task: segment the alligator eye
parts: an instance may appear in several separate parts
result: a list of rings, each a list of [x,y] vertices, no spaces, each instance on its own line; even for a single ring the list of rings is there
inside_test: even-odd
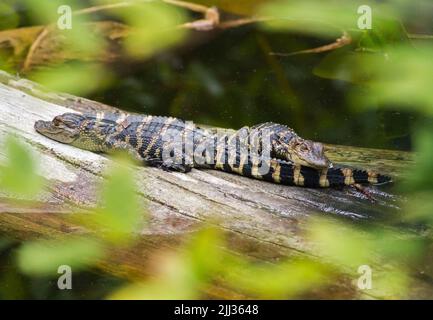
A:
[[[307,152],[308,151],[308,147],[305,145],[303,143],[300,147],[300,151],[303,152]]]
[[[54,125],[55,126],[59,126],[62,121],[57,117],[55,117],[52,122]]]

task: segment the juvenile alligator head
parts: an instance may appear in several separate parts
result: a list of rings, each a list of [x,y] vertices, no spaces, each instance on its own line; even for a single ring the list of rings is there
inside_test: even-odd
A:
[[[71,113],[66,113],[55,117],[52,121],[36,121],[34,127],[37,132],[49,138],[62,143],[72,145],[84,149],[92,151],[104,151],[106,135],[114,123],[105,123],[97,120],[94,116]]]
[[[314,168],[318,169],[322,169],[332,167],[331,161],[328,159],[324,153],[324,147],[322,143],[316,142],[298,137],[294,137],[288,141],[283,137],[274,142],[276,145],[275,150],[277,158],[288,161],[305,166]]]
[[[265,134],[263,130],[267,130],[270,134],[271,152],[272,157],[282,160],[288,161],[297,164],[318,169],[323,169],[332,167],[332,163],[326,156],[324,152],[324,147],[322,143],[316,142],[299,137],[293,130],[283,125],[272,123],[266,123],[253,128],[254,129],[262,131],[262,136]]]

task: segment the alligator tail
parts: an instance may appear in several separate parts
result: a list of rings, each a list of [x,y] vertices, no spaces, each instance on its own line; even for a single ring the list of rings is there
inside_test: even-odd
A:
[[[244,176],[276,183],[287,185],[292,185],[317,188],[318,187],[338,187],[359,184],[370,184],[375,185],[389,183],[393,181],[390,177],[368,170],[353,169],[345,167],[336,167],[320,170],[299,165],[294,165],[290,163],[275,159],[267,161],[262,161],[258,163],[253,163],[249,162],[238,168],[234,168],[230,166],[224,166],[223,171],[239,173]]]
[[[376,172],[370,170],[366,170],[354,169],[342,167],[335,167],[327,170],[326,175],[327,179],[329,182],[330,186],[346,185],[361,184],[366,184],[379,185],[393,182],[392,179],[388,176],[380,174]]]

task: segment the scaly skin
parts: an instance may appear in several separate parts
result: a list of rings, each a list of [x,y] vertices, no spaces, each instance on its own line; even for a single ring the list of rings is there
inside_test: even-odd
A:
[[[250,128],[244,127],[233,133],[218,134],[215,130],[200,128],[191,123],[174,118],[130,115],[126,114],[108,114],[86,115],[67,113],[56,117],[51,121],[37,121],[34,128],[43,135],[57,141],[95,152],[111,153],[117,150],[124,150],[136,159],[149,165],[187,173],[192,167],[214,169],[235,173],[245,176],[277,183],[310,187],[324,187],[363,184],[373,184],[389,182],[389,178],[373,172],[343,168],[332,168],[331,163],[325,155],[322,144],[301,138],[291,129],[285,126],[273,123],[265,123]],[[206,145],[214,148],[205,149]]]

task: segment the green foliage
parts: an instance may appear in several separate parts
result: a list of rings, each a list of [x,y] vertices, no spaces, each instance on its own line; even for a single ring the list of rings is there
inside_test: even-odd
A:
[[[92,15],[83,13],[74,14],[83,6],[83,1],[59,1],[45,0],[37,1],[25,0],[26,5],[31,12],[30,16],[37,22],[47,26],[45,31],[50,35],[55,35],[50,45],[54,55],[43,59],[55,64],[48,69],[38,70],[30,74],[31,78],[53,90],[67,92],[80,95],[96,92],[106,87],[110,81],[110,74],[105,66],[95,64],[87,65],[87,61],[99,61],[101,57],[112,54],[106,44],[106,39],[95,30],[95,24],[90,23]],[[128,3],[116,7],[111,10],[103,10],[121,19],[130,27],[127,37],[122,43],[126,52],[137,58],[145,58],[179,43],[185,37],[185,29],[177,27],[186,21],[184,11],[176,7],[159,2],[146,2]],[[63,12],[58,12],[58,8],[65,4],[69,5],[74,13],[71,18],[73,28],[62,30],[57,27],[57,23]],[[95,0],[91,2],[94,6],[120,3],[124,4],[124,1]],[[69,62],[60,66],[56,60]],[[70,62],[72,58],[81,60],[81,62]],[[56,41],[61,44],[56,47]],[[109,36],[116,38],[115,34]]]
[[[129,162],[122,158],[118,158],[119,162],[110,169],[108,178],[102,187],[102,206],[96,210],[96,213],[90,218],[97,230],[101,232],[107,240],[117,242],[123,242],[131,240],[143,225],[144,215],[145,211],[140,207],[140,203],[138,195],[136,191],[134,176]]]
[[[95,263],[105,255],[103,248],[99,242],[91,238],[79,237],[65,239],[36,241],[32,242],[27,242],[22,246],[18,252],[18,265],[21,271],[30,275],[50,275],[54,277],[58,276],[57,271],[58,267],[62,265],[68,265],[74,270],[79,270],[89,266]]]
[[[401,187],[406,193],[410,195],[409,201],[404,205],[407,215],[405,219],[412,222],[423,222],[428,224],[431,228],[433,225],[433,204],[432,200],[433,194],[433,164],[432,160],[433,154],[433,131],[431,126],[426,125],[419,129],[415,137],[416,158],[415,157],[416,164],[412,169],[411,173],[404,182]]]
[[[323,284],[326,279],[325,275],[329,275],[329,269],[322,264],[308,260],[286,260],[273,264],[257,263],[242,255],[235,255],[228,250],[222,233],[218,229],[206,227],[196,233],[183,249],[175,253],[171,252],[161,255],[157,260],[157,279],[139,283],[134,283],[120,289],[108,297],[112,299],[196,299],[202,297],[205,292],[212,292],[211,285],[214,281],[222,281],[229,286],[242,292],[248,293],[260,298],[270,299],[295,297]]]
[[[259,298],[270,299],[284,299],[298,297],[314,288],[315,289],[319,288],[327,282],[331,276],[331,271],[329,267],[321,263],[310,260],[303,260],[293,259],[280,262],[276,264],[252,263],[244,259],[234,259],[238,261],[234,264],[229,263],[225,270],[224,277],[234,289],[240,289]]]
[[[185,35],[185,30],[177,27],[186,21],[186,19],[184,11],[176,7],[158,1],[156,2],[150,2],[138,3],[132,6],[128,6],[112,11],[113,14],[123,19],[132,29],[130,35],[124,43],[128,53],[135,57],[144,58],[152,55],[162,50],[172,46],[184,39]],[[99,0],[98,3],[106,4],[107,3],[113,4],[121,1]]]
[[[208,227],[203,229],[190,240],[190,242],[185,249],[184,258],[188,263],[197,281],[207,281],[211,275],[222,267],[221,265],[222,261],[221,259],[224,255],[223,249],[224,245],[224,240],[222,234],[217,229]]]
[[[359,265],[366,264],[367,261],[371,261],[374,246],[368,236],[349,227],[342,224],[335,224],[325,220],[310,220],[311,228],[310,240],[315,246],[317,254],[322,255],[336,264],[346,266],[355,270]]]
[[[409,265],[415,265],[420,262],[427,249],[426,241],[417,235],[389,227],[388,230],[369,230],[355,228],[330,220],[316,219],[309,221],[312,225],[309,238],[315,247],[317,254],[333,264],[343,273],[350,274],[355,277],[359,266],[366,265],[372,269],[373,276],[371,294],[391,298],[405,297],[410,285],[407,269]]]
[[[26,0],[26,4],[31,12],[30,16],[36,20],[40,24],[47,25],[46,30],[49,33],[54,33],[58,34],[56,39],[49,45],[55,46],[51,49],[54,53],[54,57],[82,56],[84,61],[91,60],[91,57],[104,54],[104,43],[102,37],[94,31],[92,26],[89,22],[88,16],[82,15],[73,15],[70,17],[71,21],[71,29],[60,30],[57,26],[58,21],[64,12],[58,12],[59,8],[66,4],[71,7],[72,12],[80,9],[82,5],[82,1],[69,1],[67,2],[55,0],[46,0],[36,1]],[[70,64],[60,65],[53,61],[55,65],[48,69],[38,70],[30,74],[31,78],[53,90],[67,92],[79,95],[84,95],[105,87],[108,83],[109,79],[109,72],[101,65],[88,65],[83,62],[78,62]],[[57,47],[55,43],[61,39],[63,48]]]
[[[50,89],[62,92],[67,92],[79,95],[87,94],[106,87],[110,81],[110,74],[104,67],[97,65],[91,65],[80,63],[75,63],[72,65],[65,65],[59,66],[46,70],[41,70],[33,72],[31,77],[36,81],[44,85]]]
[[[359,16],[357,8],[361,5],[369,5],[374,13],[374,20],[375,25],[379,19],[388,19],[398,16],[395,7],[371,1],[366,1],[362,2],[350,0],[324,1],[313,0],[311,1],[292,1],[288,0],[272,2],[263,6],[261,13],[267,17],[273,17],[262,25],[270,30],[291,31],[300,32],[313,35],[320,37],[334,37],[342,32],[342,30],[352,30],[357,29],[357,24]]]
[[[431,116],[433,115],[433,96],[429,82],[433,75],[433,63],[431,57],[433,53],[433,46],[420,47],[416,49],[409,46],[399,45],[401,46],[387,47],[385,51],[374,55],[364,55],[363,60],[357,66],[369,75],[367,86],[367,92],[363,92],[355,96],[356,102],[361,105],[368,106],[375,106],[378,104],[385,107],[396,107],[404,109],[416,110],[424,114]]]
[[[35,24],[46,25],[52,23],[56,23],[59,17],[58,10],[59,7],[66,4],[70,6],[72,9],[74,11],[82,8],[82,1],[78,0],[68,0],[65,4],[65,1],[61,0],[40,0],[36,1],[32,0],[24,0],[25,5],[31,12],[31,17]]]
[[[122,160],[109,171],[109,176],[106,183],[102,187],[102,198],[103,206],[96,209],[94,213],[87,213],[81,216],[83,224],[92,234],[67,238],[29,242],[25,243],[20,249],[18,255],[18,263],[21,270],[26,273],[36,275],[46,275],[53,274],[59,265],[68,265],[75,269],[82,269],[93,265],[107,254],[107,245],[122,246],[131,241],[138,230],[142,226],[143,212],[140,208],[132,173],[126,160]]]
[[[2,1],[0,4],[0,30],[14,28],[18,26],[20,19],[19,15],[16,12],[14,6],[13,1]]]
[[[201,293],[199,290],[205,288],[213,277],[221,270],[224,259],[224,253],[221,247],[221,235],[218,230],[211,228],[204,228],[196,234],[180,252],[162,254],[156,258],[155,264],[157,279],[141,283],[135,283],[118,290],[109,296],[110,299],[195,299],[199,298]]]
[[[4,147],[6,150],[6,163],[4,167],[0,167],[0,187],[8,191],[19,195],[34,196],[40,191],[43,185],[43,180],[36,172],[36,164],[29,151],[24,145],[15,138],[9,136],[6,140]]]
[[[387,297],[387,299],[403,299],[407,297],[407,293],[409,289],[412,284],[409,278],[409,271],[404,269],[386,269],[384,270],[373,270],[373,280],[372,289],[367,292],[373,296],[378,296]]]
[[[322,255],[337,265],[346,266],[352,269],[364,264],[377,264],[378,262],[383,264],[405,262],[413,263],[419,260],[426,248],[425,240],[412,233],[401,231],[397,229],[389,228],[389,230],[376,229],[366,230],[351,227],[338,222],[319,219],[310,220],[312,224],[311,233],[309,238],[316,248],[318,254]]]
[[[410,192],[425,191],[433,191],[433,164],[432,160],[433,154],[433,129],[428,127],[424,127],[419,129],[415,137],[416,163],[416,167],[412,169],[412,174],[408,176],[405,182],[405,190]]]
[[[374,24],[372,30],[359,30],[356,25],[359,15],[356,11],[360,4],[356,1],[334,1],[330,2],[316,1],[284,1],[270,4],[264,7],[263,12],[269,15],[283,20],[283,30],[295,30],[314,34],[322,37],[331,35],[330,30],[335,34],[335,30],[341,34],[341,30],[349,31],[352,38],[352,46],[329,53],[314,70],[315,74],[323,78],[341,80],[364,85],[356,96],[355,105],[375,106],[379,105],[415,109],[432,115],[433,96],[431,93],[429,80],[432,76],[433,70],[431,57],[433,52],[431,46],[420,46],[415,49],[410,42],[406,31],[402,25],[402,21],[416,9],[406,1],[393,1],[383,4],[368,2],[362,3],[371,7]],[[281,27],[281,20],[276,20],[277,27]],[[323,27],[331,24],[335,29]],[[285,20],[290,20],[289,25],[285,25]],[[316,22],[320,22],[320,27],[316,28]],[[305,21],[299,25],[298,21]],[[306,20],[308,26],[304,25]],[[272,19],[270,23],[274,24]]]
[[[431,201],[433,197],[433,191],[420,191],[411,194],[411,197],[409,202],[405,204],[404,208],[406,213],[405,220],[418,223],[422,222],[426,223],[430,226],[433,226],[433,202]],[[418,173],[420,176],[423,173]]]
[[[342,49],[334,51],[326,55],[314,69],[313,71],[315,75],[323,78],[337,80],[341,80],[357,84],[364,84],[372,77],[365,69],[357,67],[365,62],[365,53],[354,52],[349,48],[342,48]]]

